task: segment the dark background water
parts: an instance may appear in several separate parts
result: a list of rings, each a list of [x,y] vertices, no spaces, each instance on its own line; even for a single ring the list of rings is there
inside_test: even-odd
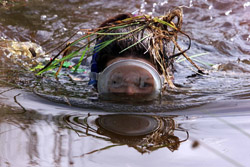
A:
[[[176,2],[168,0],[148,1],[103,1],[59,0],[61,1],[38,0],[23,2],[6,8],[0,7],[0,40],[12,40],[20,42],[28,41],[33,42],[43,47],[46,52],[55,47],[81,28],[92,28],[97,26],[106,19],[117,14],[139,10],[156,16],[162,15],[175,6],[183,6],[183,31],[187,32],[192,38],[192,46],[187,55],[191,55],[208,52],[209,53],[196,59],[213,65],[198,64],[211,72],[208,76],[200,76],[189,78],[194,73],[187,62],[176,63],[175,83],[182,85],[178,90],[170,92],[167,96],[152,104],[117,104],[101,102],[96,99],[96,94],[88,91],[86,87],[87,79],[81,82],[73,83],[63,76],[58,83],[54,78],[38,78],[16,65],[1,52],[0,69],[0,166],[140,166],[245,166],[249,165],[250,125],[249,121],[250,111],[250,65],[250,1],[234,1],[226,0],[222,1],[210,0],[199,1],[185,0]],[[120,138],[105,132],[100,133],[94,120],[100,115],[105,115],[119,112],[153,115],[158,120],[170,120],[174,121],[174,126],[166,125],[169,135],[164,141],[177,137],[180,141],[185,139],[189,132],[189,139],[176,145],[176,149],[172,149],[171,145],[165,143],[162,148],[158,148],[159,140],[152,144],[154,149],[146,149],[146,153],[142,154],[140,149],[143,143],[141,138]],[[61,102],[64,98],[73,97],[80,108],[51,102],[32,93],[33,87],[40,92],[62,98],[52,100]],[[182,46],[186,47],[186,40],[180,41]]]

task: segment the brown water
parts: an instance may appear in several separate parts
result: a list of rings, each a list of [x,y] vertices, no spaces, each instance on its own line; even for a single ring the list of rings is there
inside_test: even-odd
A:
[[[141,166],[205,166],[249,166],[250,126],[250,32],[250,2],[246,0],[242,1],[223,1],[209,0],[199,1],[185,0],[176,2],[168,0],[148,1],[92,1],[66,0],[54,1],[46,0],[25,2],[6,8],[0,8],[0,102],[0,167],[53,166],[89,166],[93,167],[108,166],[136,167]],[[88,28],[95,27],[108,17],[119,13],[132,12],[139,9],[151,12],[155,15],[162,15],[174,6],[183,6],[184,16],[183,30],[192,37],[192,46],[187,55],[209,52],[204,56],[198,57],[197,60],[207,64],[198,64],[210,71],[209,75],[192,77],[193,73],[187,62],[181,62],[176,64],[175,82],[181,86],[178,90],[169,92],[166,96],[150,104],[125,104],[100,101],[97,97],[96,93],[88,89],[86,73],[74,74],[64,71],[72,77],[81,78],[79,82],[73,81],[66,76],[62,76],[58,82],[52,77],[41,78],[26,70],[24,66],[20,66],[20,59],[24,53],[19,56],[9,58],[3,48],[7,41],[24,42],[29,41],[41,46],[46,52],[65,40],[80,28]],[[109,120],[106,126],[99,122],[104,118]],[[179,41],[184,48],[187,44],[186,40]],[[88,71],[88,62],[81,67]],[[128,114],[115,117],[108,114]],[[118,130],[125,135],[114,134]],[[138,131],[146,135],[138,135]]]

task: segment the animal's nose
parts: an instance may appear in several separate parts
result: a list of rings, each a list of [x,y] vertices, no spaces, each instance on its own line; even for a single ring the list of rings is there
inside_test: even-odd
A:
[[[136,92],[137,94],[137,92],[134,86],[129,86],[131,85],[127,86],[127,88],[125,93],[130,96],[135,95]]]

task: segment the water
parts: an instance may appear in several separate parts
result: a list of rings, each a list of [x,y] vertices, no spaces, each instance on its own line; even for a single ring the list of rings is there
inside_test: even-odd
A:
[[[214,0],[194,1],[180,1],[176,2],[168,0],[148,1],[93,1],[64,0],[56,1],[44,0],[46,1],[30,1],[21,3],[8,8],[0,8],[0,38],[20,42],[30,41],[48,51],[64,41],[78,29],[95,27],[108,17],[121,13],[139,10],[156,15],[162,15],[174,6],[183,6],[184,16],[183,30],[192,37],[192,46],[187,55],[209,52],[207,55],[196,58],[206,64],[198,64],[210,71],[209,76],[199,76],[191,77],[194,73],[187,62],[181,62],[176,64],[175,82],[181,86],[178,90],[169,92],[166,96],[150,104],[125,104],[100,101],[95,93],[88,88],[86,74],[73,75],[70,77],[79,77],[81,81],[74,82],[65,76],[60,78],[59,82],[51,77],[44,78],[36,77],[33,72],[27,72],[24,66],[20,66],[19,56],[14,59],[7,58],[1,42],[0,61],[0,139],[1,143],[0,160],[0,166],[19,166],[95,166],[161,166],[165,165],[174,166],[248,166],[249,162],[250,128],[249,124],[250,108],[250,74],[250,57],[250,32],[250,6],[248,1],[218,1]],[[129,137],[116,135],[100,127],[96,121],[99,117],[110,114],[135,114],[143,117],[147,115],[155,120],[160,128],[151,135]],[[135,125],[132,121],[127,123],[127,130]],[[182,46],[186,47],[186,40],[180,41]],[[143,129],[143,123],[138,125],[137,129]],[[88,70],[88,63],[82,66]]]

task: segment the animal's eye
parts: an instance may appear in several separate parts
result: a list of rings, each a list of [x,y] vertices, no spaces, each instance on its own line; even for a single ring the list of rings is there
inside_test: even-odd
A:
[[[113,75],[110,79],[110,83],[109,81],[111,87],[116,88],[123,86],[122,85],[122,77],[118,74]]]
[[[152,83],[146,82],[142,82],[144,83],[140,83],[140,88],[148,88],[153,86]]]
[[[146,88],[152,87],[153,85],[151,82],[147,81],[147,79],[140,77],[139,80],[139,86],[141,89]]]
[[[112,80],[111,82],[111,86],[115,88],[119,87],[123,84],[122,83],[120,80]]]

